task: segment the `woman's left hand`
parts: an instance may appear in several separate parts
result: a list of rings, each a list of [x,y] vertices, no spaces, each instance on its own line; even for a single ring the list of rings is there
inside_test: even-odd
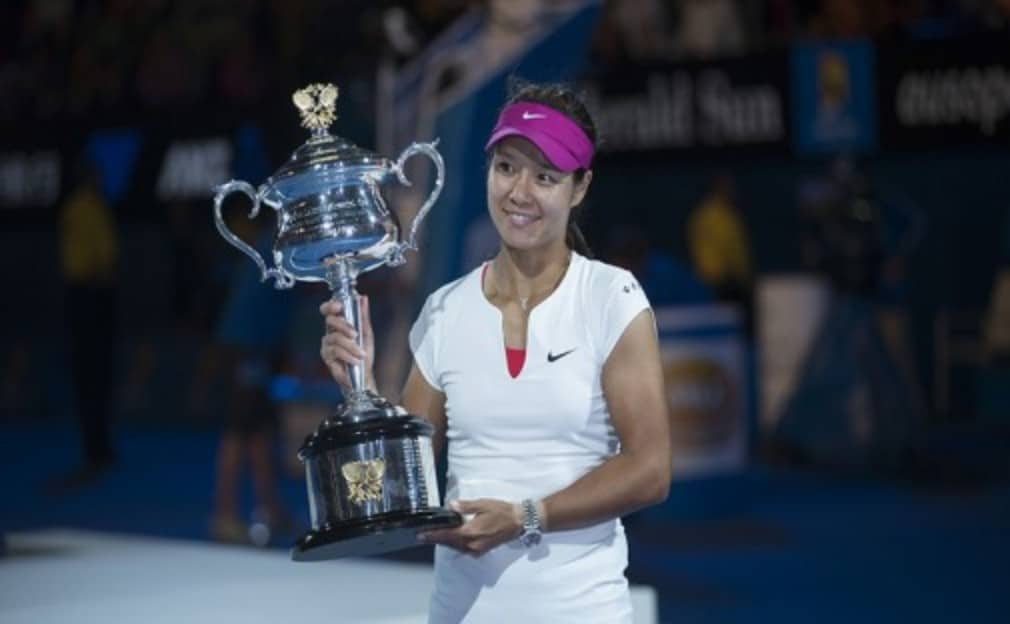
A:
[[[489,499],[480,499],[471,501],[453,501],[448,504],[450,508],[462,514],[472,516],[460,526],[452,529],[441,529],[423,532],[417,536],[422,543],[440,544],[448,546],[470,555],[479,556],[498,546],[519,536],[522,529],[522,523],[516,505],[505,501]]]

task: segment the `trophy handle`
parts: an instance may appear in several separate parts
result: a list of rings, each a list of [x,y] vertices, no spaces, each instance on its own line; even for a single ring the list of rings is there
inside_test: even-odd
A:
[[[294,278],[282,270],[275,268],[268,268],[260,255],[256,250],[230,231],[222,218],[222,204],[225,197],[234,192],[239,192],[245,194],[254,202],[249,214],[249,218],[253,219],[258,215],[261,199],[252,186],[246,182],[233,180],[215,187],[214,209],[215,223],[220,234],[230,243],[252,259],[260,269],[262,282],[272,277],[275,279],[274,287],[278,289],[284,289],[291,288],[295,282]]]
[[[434,163],[436,168],[436,179],[433,189],[419,210],[410,227],[409,236],[406,243],[400,243],[392,252],[389,264],[393,266],[404,264],[403,253],[408,250],[417,250],[416,238],[418,227],[440,195],[444,181],[444,162],[442,156],[436,149],[438,139],[428,143],[412,143],[401,154],[392,168],[400,182],[406,186],[413,185],[405,176],[403,168],[406,160],[418,153],[428,156]]]

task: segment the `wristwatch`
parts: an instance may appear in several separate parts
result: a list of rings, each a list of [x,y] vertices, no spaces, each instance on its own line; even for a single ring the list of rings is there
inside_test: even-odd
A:
[[[536,503],[530,499],[525,499],[520,504],[523,519],[522,530],[518,538],[519,542],[525,547],[530,548],[535,546],[540,543],[542,536],[541,520],[538,513]]]

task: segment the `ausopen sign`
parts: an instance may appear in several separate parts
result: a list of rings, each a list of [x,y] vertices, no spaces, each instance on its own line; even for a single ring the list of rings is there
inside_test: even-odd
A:
[[[881,142],[884,148],[907,149],[986,144],[1004,146],[1010,144],[1010,49],[1005,34],[977,35],[939,45],[935,41],[882,49],[879,53],[879,99]]]

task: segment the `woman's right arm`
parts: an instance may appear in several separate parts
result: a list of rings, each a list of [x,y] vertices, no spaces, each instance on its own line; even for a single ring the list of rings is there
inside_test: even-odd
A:
[[[330,300],[321,305],[320,310],[325,320],[326,333],[322,339],[320,354],[334,379],[346,393],[350,388],[346,367],[350,363],[362,363],[365,367],[366,388],[377,391],[373,373],[374,349],[374,337],[371,325],[367,297],[361,297],[361,346],[359,346],[354,329],[342,314],[342,306],[339,301]],[[432,437],[433,447],[436,457],[444,443],[446,427],[445,404],[445,395],[431,386],[413,363],[410,372],[401,394],[401,401],[408,413],[424,418],[434,426],[435,430]]]

